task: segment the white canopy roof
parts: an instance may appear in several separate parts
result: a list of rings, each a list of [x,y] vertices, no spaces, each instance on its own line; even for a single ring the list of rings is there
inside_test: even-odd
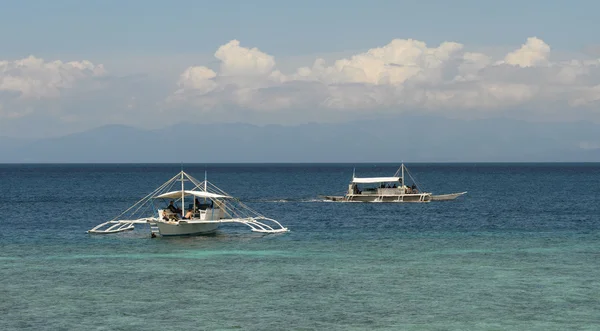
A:
[[[354,177],[352,182],[355,183],[370,183],[391,182],[397,182],[399,181],[401,177],[378,177],[360,178]]]
[[[224,195],[217,194],[209,192],[201,191],[195,191],[185,190],[184,192],[184,196],[189,196],[191,195],[202,198],[231,198],[231,197]],[[156,198],[172,198],[174,199],[179,198],[182,196],[182,192],[180,189],[179,191],[175,191],[164,193],[155,197]]]

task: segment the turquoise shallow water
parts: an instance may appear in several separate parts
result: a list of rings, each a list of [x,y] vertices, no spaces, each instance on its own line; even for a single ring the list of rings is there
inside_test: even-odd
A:
[[[410,169],[432,191],[442,193],[466,190],[470,193],[460,201],[423,204],[347,204],[319,202],[318,194],[342,192],[352,171],[352,165],[208,165],[210,180],[230,193],[240,197],[266,215],[276,218],[291,229],[290,234],[258,235],[238,226],[223,227],[215,236],[150,239],[146,228],[111,236],[88,236],[84,231],[119,212],[178,171],[178,166],[159,165],[45,166],[0,166],[1,191],[0,272],[0,330],[497,330],[597,330],[600,326],[600,284],[597,279],[600,265],[600,165],[502,165],[413,165]],[[396,165],[362,165],[356,169],[366,175],[390,175]],[[201,178],[205,166],[189,166],[187,171]]]

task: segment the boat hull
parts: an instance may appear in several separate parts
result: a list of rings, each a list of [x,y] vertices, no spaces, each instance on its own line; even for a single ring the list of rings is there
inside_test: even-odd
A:
[[[458,193],[447,194],[437,195],[433,195],[432,198],[433,201],[444,201],[453,200],[467,193],[468,192],[462,192]]]
[[[210,234],[214,233],[218,229],[219,223],[215,222],[190,223],[184,222],[157,222],[157,225],[162,236],[178,236],[201,235]]]
[[[411,202],[415,203],[422,202],[428,202],[432,200],[431,194],[416,194],[394,195],[383,196],[373,195],[355,194],[357,195],[335,196],[323,196],[327,200],[337,202],[391,202],[396,203]]]

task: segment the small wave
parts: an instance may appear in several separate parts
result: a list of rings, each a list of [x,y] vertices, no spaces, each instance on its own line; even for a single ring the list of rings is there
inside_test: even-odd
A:
[[[292,202],[301,203],[322,202],[327,202],[327,200],[318,198],[276,198],[274,199],[260,199],[246,200],[246,202],[250,202],[269,203],[285,203]]]
[[[301,202],[320,202],[329,201],[329,200],[318,198],[313,198],[311,199],[304,200]]]

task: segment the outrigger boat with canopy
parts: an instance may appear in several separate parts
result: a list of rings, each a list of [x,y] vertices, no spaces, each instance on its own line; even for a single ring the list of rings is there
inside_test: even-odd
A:
[[[133,230],[136,224],[149,224],[152,235],[173,236],[210,234],[215,232],[222,223],[236,223],[246,225],[254,232],[269,233],[280,233],[289,231],[277,221],[262,215],[206,180],[201,182],[183,171],[176,175],[113,219],[98,225],[87,232],[91,234],[109,234]],[[167,201],[172,202],[168,207],[160,207],[167,205]],[[192,187],[186,190],[186,183]],[[175,206],[180,203],[181,209]],[[177,187],[178,181],[182,186]]]
[[[346,194],[342,196],[324,196],[325,200],[340,202],[424,202],[448,200],[453,200],[462,195],[468,193],[466,192],[438,195],[434,195],[431,193],[422,191],[406,167],[402,164],[401,166],[392,177],[368,177],[358,178],[353,172],[353,177]],[[405,172],[410,178],[413,184],[409,187],[405,181]]]

